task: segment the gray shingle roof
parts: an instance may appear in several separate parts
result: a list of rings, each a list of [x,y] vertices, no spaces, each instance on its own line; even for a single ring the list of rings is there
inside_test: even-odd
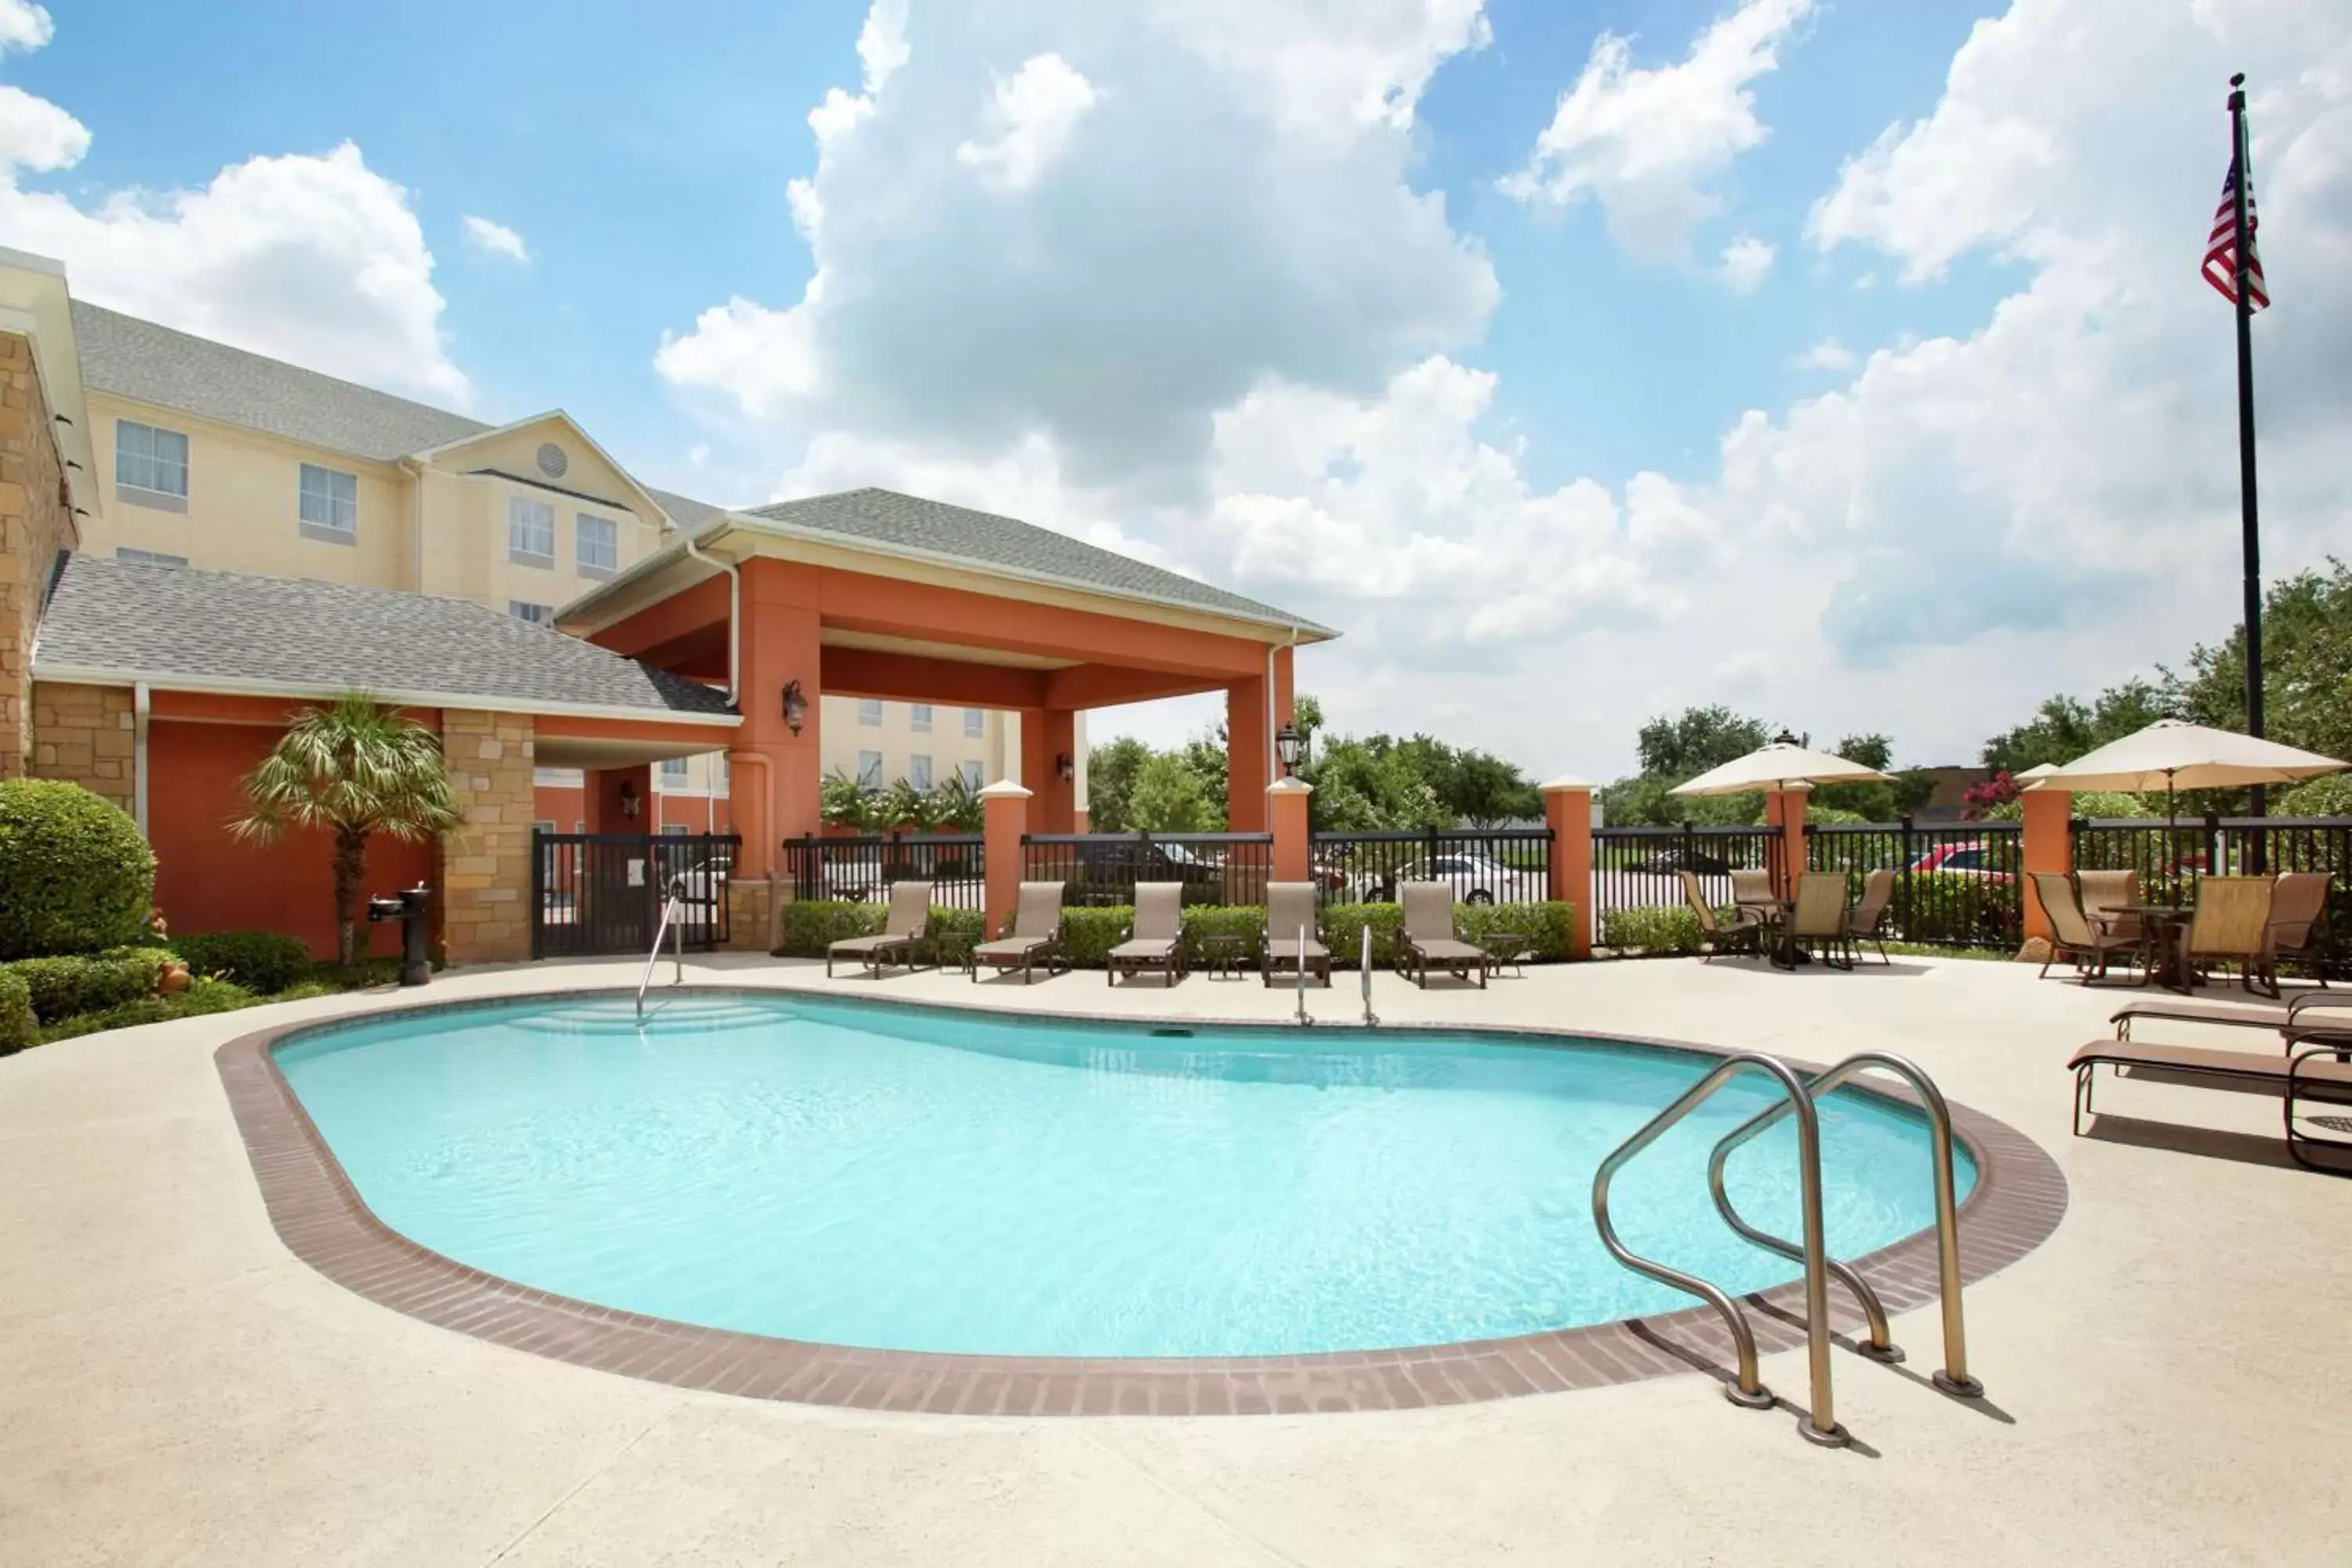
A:
[[[36,675],[76,669],[121,671],[160,681],[173,677],[278,684],[324,693],[351,689],[480,697],[488,708],[505,701],[668,710],[690,716],[729,712],[724,694],[547,627],[529,624],[471,603],[387,589],[124,563],[78,554],[69,562],[42,621],[36,650]]]
[[[885,545],[1004,567],[1021,573],[1271,622],[1293,622],[1307,629],[1327,629],[1269,605],[1023,521],[872,488],[748,509],[749,515]]]
[[[690,531],[721,513],[725,509],[665,490],[648,487],[647,491],[681,529]]]

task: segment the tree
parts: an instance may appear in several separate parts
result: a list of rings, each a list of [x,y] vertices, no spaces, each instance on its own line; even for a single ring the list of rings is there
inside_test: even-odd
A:
[[[1898,772],[1893,768],[1893,739],[1884,733],[1867,732],[1842,738],[1832,753],[1894,775],[1893,783],[1868,782],[1822,786],[1815,792],[1811,805],[1821,809],[1852,812],[1860,822],[1886,822],[1915,812],[1933,795],[1934,779],[1923,770]]]
[[[2267,594],[2263,617],[2264,731],[2270,739],[2334,757],[2352,757],[2352,567],[2332,557],[2326,571],[2307,571],[2279,581]],[[2187,679],[2173,680],[2179,715],[2196,722],[2242,731],[2245,726],[2243,627],[2240,626],[2219,646],[2198,645],[2190,651]]]
[[[1151,832],[1178,833],[1207,831],[1211,818],[1210,805],[1198,775],[1178,753],[1154,752],[1144,762],[1136,777],[1129,807],[1132,826]]]
[[[1088,758],[1088,820],[1090,830],[1100,832],[1129,831],[1133,826],[1130,802],[1138,774],[1153,754],[1151,748],[1133,737],[1120,737],[1090,748]]]
[[[2097,747],[2134,732],[2174,712],[2178,698],[2168,688],[2134,678],[2099,693],[2089,704],[2062,693],[2042,701],[2032,719],[1986,742],[1980,758],[1988,768],[2014,773],[2043,763],[2065,763]]]
[[[1643,773],[1680,783],[1764,746],[1771,735],[1763,721],[1737,714],[1721,705],[1687,709],[1678,717],[1652,719],[1637,733],[1637,755]]]
[[[239,837],[269,843],[290,828],[321,828],[332,836],[331,866],[341,963],[349,966],[356,958],[357,908],[369,839],[379,833],[407,841],[426,838],[460,824],[438,738],[431,730],[378,703],[365,691],[352,691],[296,719],[242,784],[249,813],[231,827]]]

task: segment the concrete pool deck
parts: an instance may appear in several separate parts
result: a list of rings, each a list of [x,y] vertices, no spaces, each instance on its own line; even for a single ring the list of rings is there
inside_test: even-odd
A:
[[[1902,959],[1850,974],[1665,961],[1532,969],[1482,994],[1377,980],[1376,1007],[1389,1022],[1500,1023],[1652,1036],[1826,1060],[1865,1047],[1912,1055],[1956,1098],[2028,1133],[2060,1163],[2072,1193],[2055,1236],[1967,1293],[1971,1363],[1989,1396],[1972,1406],[1928,1389],[1938,1332],[1932,1306],[1895,1319],[1913,1360],[1896,1370],[1837,1354],[1838,1410],[1857,1445],[1840,1452],[1801,1443],[1790,1413],[1735,1410],[1706,1374],[1473,1405],[1372,1414],[1091,1420],[899,1415],[737,1399],[613,1376],[434,1328],[347,1292],[290,1255],[271,1227],[212,1059],[221,1043],[262,1026],[383,1005],[383,995],[325,999],[62,1042],[0,1063],[0,1556],[10,1563],[2340,1563],[2351,1487],[2331,1458],[2352,1440],[2352,1343],[2340,1321],[2352,1268],[2352,1185],[2286,1165],[2273,1100],[2139,1081],[2101,1082],[2099,1137],[2071,1139],[2067,1055],[2105,1026],[2119,994],[2035,980],[2032,966]],[[688,979],[1152,1017],[1268,1019],[1288,1014],[1290,993],[1208,979],[1106,988],[1098,973],[972,986],[959,974],[824,981],[820,965],[724,958],[688,963]],[[634,983],[634,962],[471,971],[440,978],[431,999]],[[2148,1037],[2263,1049],[2263,1037],[2175,1026]],[[1802,1352],[1767,1356],[1764,1380],[1801,1399]],[[1346,982],[1308,1005],[1336,1026],[1360,1005]]]

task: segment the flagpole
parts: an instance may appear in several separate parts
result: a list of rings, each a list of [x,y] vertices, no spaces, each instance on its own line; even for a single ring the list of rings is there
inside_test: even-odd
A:
[[[2262,643],[2262,606],[2253,391],[2251,343],[2252,299],[2249,275],[2254,253],[2249,222],[2250,162],[2244,120],[2244,74],[2232,75],[2228,106],[2231,121],[2234,198],[2235,330],[2236,333],[2245,643],[2245,700],[2248,733],[2256,739],[2265,736]],[[2250,868],[2258,873],[2264,869],[2263,835],[2253,834]],[[2266,815],[2266,791],[2258,784],[2252,788],[2251,813],[2257,817]]]

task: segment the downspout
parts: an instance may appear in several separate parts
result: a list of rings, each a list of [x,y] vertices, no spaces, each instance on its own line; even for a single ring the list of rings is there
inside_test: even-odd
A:
[[[133,770],[134,821],[142,837],[149,835],[149,740],[151,711],[151,697],[148,683],[134,682],[134,742]]]
[[[412,482],[411,520],[412,545],[412,590],[420,594],[424,592],[423,573],[425,548],[423,537],[425,472],[425,465],[415,458],[403,458],[398,466],[409,473]]]
[[[730,625],[727,696],[730,706],[738,706],[740,633],[740,564],[731,561],[723,561],[705,554],[691,536],[681,542],[685,552],[691,559],[726,572],[730,582]]]
[[[690,535],[680,542],[688,557],[725,572],[729,579],[729,657],[727,695],[730,705],[740,710],[740,694],[741,604],[740,563],[706,555]],[[769,759],[762,753],[747,750],[739,752],[731,749],[726,754],[730,770],[730,828],[739,833],[742,826],[732,812],[733,778],[739,763],[754,762],[760,770],[762,829],[772,834],[774,826],[772,781]],[[715,818],[715,780],[706,779],[707,824]]]

